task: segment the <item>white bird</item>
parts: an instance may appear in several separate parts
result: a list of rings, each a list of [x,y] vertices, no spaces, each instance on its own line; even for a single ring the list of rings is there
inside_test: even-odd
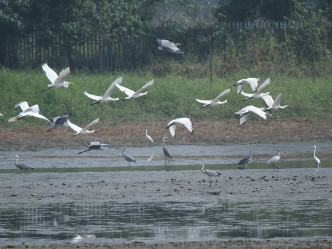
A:
[[[16,116],[9,119],[8,122],[13,122],[26,117],[34,117],[46,120],[50,123],[52,122],[44,116],[40,114],[39,113],[39,105],[37,104],[30,107],[26,101],[24,101],[15,105],[15,109],[16,107],[20,107],[22,111]]]
[[[31,170],[35,168],[28,166],[25,164],[20,164],[18,163],[19,159],[19,157],[20,156],[16,155],[15,166],[19,169],[23,171],[27,170]]]
[[[112,101],[117,101],[120,99],[118,98],[114,98],[110,97],[113,92],[116,88],[116,85],[120,85],[122,83],[123,79],[123,77],[119,77],[112,83],[106,91],[103,96],[98,96],[90,94],[89,93],[85,91],[84,94],[88,97],[96,101],[90,104],[92,105],[105,102]]]
[[[269,110],[284,109],[288,107],[287,105],[282,106],[280,105],[283,95],[283,93],[279,93],[275,100],[269,95],[262,96],[263,99],[268,107],[266,108],[265,109],[265,110]]]
[[[45,64],[42,65],[42,69],[43,69],[47,77],[51,83],[52,84],[48,84],[48,88],[47,88],[41,91],[43,92],[50,89],[55,88],[61,87],[68,88],[70,84],[75,84],[72,82],[65,81],[65,79],[69,76],[70,72],[70,70],[68,66],[67,68],[62,70],[59,75],[45,63]]]
[[[169,129],[170,133],[173,136],[171,137],[175,137],[176,133],[176,124],[181,124],[185,126],[192,134],[193,130],[192,124],[189,118],[179,118],[177,119],[171,120],[167,125],[166,129]]]
[[[149,145],[150,147],[150,143],[154,143],[154,142],[151,136],[149,134],[148,136],[147,130],[146,128],[146,132],[145,135],[148,141],[149,141]]]
[[[63,115],[65,116],[60,116],[54,117],[51,123],[52,127],[48,130],[46,131],[49,132],[58,127],[68,126],[66,122],[68,118],[68,115]]]
[[[88,130],[89,127],[99,122],[99,118],[97,118],[97,119],[93,121],[84,128],[83,129],[80,127],[70,122],[70,120],[67,120],[67,122],[68,126],[74,130],[75,132],[76,130],[76,134],[73,135],[76,136],[80,134],[86,134],[95,132],[95,130]]]
[[[212,183],[211,177],[220,177],[221,174],[218,172],[212,170],[206,169],[204,169],[205,166],[202,162],[201,164],[202,168],[201,169],[202,172],[208,176],[209,176],[210,182],[210,188],[211,186],[211,181]]]
[[[78,153],[79,154],[81,154],[91,150],[103,150],[105,148],[110,148],[110,145],[108,144],[103,144],[99,142],[90,142],[88,148],[85,150]]]
[[[247,98],[243,100],[246,101],[252,98],[260,98],[264,96],[270,95],[270,92],[263,93],[263,92],[267,87],[270,83],[270,78],[268,78],[257,88],[256,92],[255,90],[252,94],[243,93],[241,90],[241,94],[247,97]]]
[[[4,115],[0,113],[0,116],[2,116]]]
[[[269,113],[264,112],[264,108],[258,108],[254,106],[250,105],[243,108],[239,111],[234,113],[236,114],[236,115],[240,120],[240,125],[242,125],[246,123],[247,121],[247,115],[251,112],[256,114],[260,116],[261,118],[266,119],[266,115]]]
[[[251,88],[254,93],[257,89],[258,85],[258,81],[260,81],[260,78],[245,78],[247,79],[242,79],[237,81],[233,86],[237,86],[237,93],[240,94],[242,90],[244,85],[250,85]]]
[[[313,157],[316,164],[317,170],[318,172],[319,169],[320,159],[317,157],[316,156],[315,152],[316,154],[316,145],[314,145],[313,148],[314,148],[314,152]]]
[[[157,39],[157,43],[161,46],[158,46],[158,50],[162,50],[164,49],[169,52],[174,53],[181,54],[185,54],[176,46],[181,44],[177,43],[176,44],[167,40],[161,39]]]
[[[221,102],[220,99],[225,96],[229,94],[231,92],[231,88],[227,89],[219,94],[217,97],[212,100],[204,100],[196,99],[197,102],[205,104],[200,108],[203,108],[209,106],[214,106],[227,103],[227,100],[225,100]]]
[[[277,151],[278,155],[273,156],[272,158],[267,161],[267,165],[268,164],[272,163],[273,165],[273,169],[278,168],[276,169],[280,169],[276,166],[277,161],[278,163],[281,157],[281,154],[279,148]]]
[[[134,91],[122,86],[118,84],[116,84],[116,87],[121,91],[127,95],[127,96],[124,100],[132,99],[133,98],[137,98],[145,95],[149,93],[146,90],[153,85],[154,81],[155,80],[151,80],[143,86],[141,88],[135,92]],[[147,92],[144,92],[145,91]]]
[[[164,137],[162,138],[163,144],[163,151],[165,158],[165,162],[166,164],[166,160],[167,158],[172,159],[172,157],[171,153],[167,147],[165,145],[165,139],[169,138],[168,137]]]

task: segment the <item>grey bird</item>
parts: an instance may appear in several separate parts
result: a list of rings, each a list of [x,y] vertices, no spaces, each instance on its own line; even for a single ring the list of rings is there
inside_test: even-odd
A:
[[[19,157],[20,156],[16,155],[15,165],[16,167],[24,172],[26,170],[31,170],[35,168],[28,166],[25,164],[18,163],[19,159]]]
[[[60,116],[54,117],[52,121],[51,122],[52,127],[48,130],[46,131],[49,132],[58,127],[68,126],[66,122],[69,115],[63,115],[65,116]]]
[[[171,153],[167,147],[165,145],[165,139],[169,138],[168,137],[164,137],[162,138],[163,144],[163,151],[165,158],[165,162],[166,164],[166,160],[167,158],[172,159],[172,157]]]
[[[252,158],[252,148],[253,142],[251,142],[250,145],[250,152],[249,157],[244,158],[241,160],[240,161],[238,164],[238,166],[239,164],[238,169],[247,169],[249,163],[250,165]]]
[[[220,177],[221,174],[218,172],[212,170],[206,169],[204,169],[204,165],[205,166],[202,162],[201,164],[202,168],[201,169],[202,172],[208,176],[209,176],[210,184],[210,188],[211,186],[211,181],[212,183],[211,177]]]
[[[179,54],[184,54],[177,46],[182,44],[178,43],[170,42],[170,41],[163,39],[157,39],[157,43],[159,44],[158,49],[158,50],[162,50],[164,49],[169,52]]]
[[[136,162],[136,161],[133,157],[129,155],[125,155],[124,152],[126,149],[126,145],[123,145],[124,147],[122,151],[122,155],[124,159],[128,162],[128,167],[132,166],[129,164],[132,162]]]
[[[99,142],[90,142],[88,148],[85,150],[77,153],[80,154],[81,154],[91,150],[103,150],[105,148],[110,148],[110,145],[108,144],[103,144]]]

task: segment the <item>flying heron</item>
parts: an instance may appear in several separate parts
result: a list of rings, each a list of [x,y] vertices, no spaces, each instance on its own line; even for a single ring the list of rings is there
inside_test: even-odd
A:
[[[210,188],[211,186],[211,181],[212,183],[211,177],[220,177],[221,174],[218,172],[211,170],[208,169],[204,169],[205,166],[202,162],[201,164],[202,168],[201,169],[202,172],[208,176],[209,176],[210,184]]]
[[[124,147],[122,151],[122,155],[124,159],[128,162],[128,167],[132,166],[129,164],[132,162],[136,162],[136,161],[133,157],[129,155],[125,155],[124,152],[126,149],[126,145],[123,145]]]
[[[225,100],[221,102],[220,100],[221,98],[226,96],[227,95],[231,92],[231,88],[230,88],[228,89],[227,89],[220,93],[217,97],[212,100],[204,100],[196,99],[197,102],[204,104],[201,108],[203,108],[209,106],[214,106],[227,103],[227,100]]]
[[[258,86],[258,80],[259,82],[260,78],[245,78],[247,79],[242,79],[237,81],[233,86],[237,86],[237,93],[240,94],[242,92],[243,86],[248,85],[250,85],[251,88],[254,93],[256,91]]]
[[[70,120],[67,120],[67,122],[68,126],[74,130],[75,132],[76,130],[76,134],[72,135],[75,136],[76,136],[80,134],[86,134],[95,132],[95,130],[88,130],[89,127],[99,122],[99,118],[97,118],[97,119],[93,121],[84,128],[83,129],[80,127],[70,122]]]
[[[49,87],[45,89],[40,92],[43,92],[50,89],[55,88],[61,87],[68,88],[70,84],[75,84],[64,80],[69,76],[70,72],[70,70],[68,66],[67,68],[62,70],[59,75],[45,63],[45,64],[42,65],[42,69],[43,69],[47,77],[51,83],[47,86]]]
[[[53,119],[51,123],[52,127],[48,130],[46,131],[49,132],[58,127],[68,126],[66,122],[68,118],[68,115],[63,115],[65,116],[58,116],[54,118]]]
[[[110,148],[110,145],[108,144],[103,144],[99,142],[90,142],[88,148],[85,150],[77,153],[80,154],[81,154],[91,150],[103,150],[105,148]]]
[[[174,53],[180,54],[184,54],[177,46],[182,44],[178,43],[170,42],[169,40],[161,39],[157,39],[157,43],[159,44],[158,49],[158,50],[162,50],[164,49],[169,52]]]
[[[192,124],[189,118],[176,118],[178,119],[171,120],[167,125],[166,129],[169,129],[170,133],[173,136],[171,137],[175,137],[176,129],[176,124],[181,124],[185,126],[192,134],[193,130]]]
[[[253,142],[250,142],[250,152],[249,157],[244,158],[241,160],[240,161],[238,164],[238,166],[239,164],[238,169],[247,169],[249,163],[250,165],[252,158],[252,148]]]
[[[19,159],[19,157],[20,156],[16,155],[15,165],[16,167],[24,172],[26,170],[31,170],[35,168],[28,166],[25,164],[18,163]]]
[[[16,116],[9,119],[8,122],[13,122],[19,120],[23,118],[30,117],[34,117],[46,120],[50,123],[52,122],[49,120],[44,116],[40,114],[39,113],[39,105],[37,104],[30,107],[26,101],[23,101],[15,105],[15,109],[16,107],[20,107],[22,111]]]
[[[136,92],[132,90],[118,84],[116,84],[116,86],[119,90],[127,95],[123,100],[125,100],[137,98],[148,94],[148,92],[146,90],[153,85],[154,81],[155,80],[152,80],[150,81],[144,85],[138,90]]]

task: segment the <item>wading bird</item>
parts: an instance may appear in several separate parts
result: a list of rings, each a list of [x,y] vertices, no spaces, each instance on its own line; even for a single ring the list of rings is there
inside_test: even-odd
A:
[[[49,120],[44,116],[40,114],[39,113],[39,108],[38,104],[34,105],[30,107],[26,101],[24,101],[15,105],[15,108],[19,106],[21,108],[22,112],[18,113],[20,114],[16,116],[9,119],[8,122],[12,122],[23,118],[30,117],[34,117],[46,120],[50,123],[52,122]]]
[[[279,93],[275,100],[269,95],[262,96],[263,99],[268,107],[266,108],[265,109],[265,110],[269,110],[284,109],[288,107],[287,105],[282,106],[280,105],[283,95],[283,93]]]
[[[148,139],[149,145],[150,147],[150,143],[154,143],[154,142],[151,136],[149,134],[148,136],[147,130],[146,128],[146,133],[145,134],[147,141]]]
[[[179,118],[177,119],[172,120],[166,125],[168,126],[164,129],[169,129],[170,133],[173,136],[171,137],[175,137],[176,133],[176,124],[181,124],[185,126],[192,134],[193,130],[192,124],[189,118]]]
[[[168,157],[168,159],[172,159],[172,157],[171,153],[167,147],[165,145],[165,139],[169,138],[168,137],[164,137],[162,138],[163,144],[163,151],[165,158],[165,164]]]
[[[122,83],[123,79],[123,77],[119,77],[112,83],[106,91],[103,96],[98,96],[90,94],[85,91],[84,94],[88,97],[96,101],[90,104],[92,105],[105,102],[112,101],[117,101],[120,99],[118,98],[114,98],[110,97],[113,92],[116,88],[116,85],[120,85]]]
[[[278,169],[280,168],[275,165],[279,162],[279,161],[281,157],[281,154],[279,148],[277,151],[278,155],[273,156],[272,158],[267,161],[267,165],[268,164],[272,163],[273,164],[273,168],[275,171],[276,167]]]
[[[211,187],[211,183],[212,183],[211,177],[220,177],[221,174],[218,172],[211,170],[208,169],[204,169],[204,165],[205,166],[202,162],[201,164],[202,168],[201,169],[202,172],[208,176],[209,176],[210,183],[210,187]]]
[[[221,102],[220,100],[221,98],[226,96],[227,95],[231,92],[231,88],[227,89],[219,94],[217,97],[212,100],[204,100],[196,99],[197,102],[205,104],[200,108],[203,108],[209,106],[214,106],[227,103],[227,100],[225,100]]]
[[[135,93],[134,91],[120,85],[116,84],[116,86],[119,90],[127,95],[127,97],[122,100],[127,100],[137,98],[148,94],[148,92],[146,90],[153,85],[154,81],[155,80],[151,80],[143,86],[138,90]],[[144,92],[145,91],[147,92]]]
[[[233,86],[237,86],[237,93],[239,94],[241,93],[244,86],[246,85],[250,85],[251,88],[254,93],[256,91],[258,86],[258,80],[259,82],[260,78],[245,78],[247,79],[242,79],[237,81]]]
[[[264,108],[259,108],[251,105],[243,108],[239,111],[234,113],[236,114],[236,116],[240,121],[240,125],[242,125],[246,123],[247,121],[247,116],[250,112],[254,113],[258,115],[262,118],[266,120],[266,115],[269,113],[264,112]]]
[[[70,120],[67,120],[67,122],[68,126],[74,130],[75,132],[76,130],[76,134],[73,135],[76,136],[80,134],[86,134],[95,132],[95,130],[88,130],[89,127],[99,122],[99,118],[97,118],[97,119],[93,121],[88,125],[84,128],[83,129],[80,127],[70,122]]]
[[[110,145],[108,144],[103,144],[99,142],[90,142],[88,148],[85,150],[77,153],[80,154],[81,154],[91,150],[103,150],[105,148],[110,148]]]
[[[67,68],[62,70],[59,75],[45,63],[45,64],[42,65],[42,69],[43,69],[47,77],[51,83],[47,86],[49,87],[45,89],[40,92],[43,92],[50,89],[55,88],[61,87],[68,88],[70,84],[75,84],[64,80],[69,76],[70,72],[70,70],[68,66]]]
[[[24,172],[26,170],[31,170],[35,168],[28,166],[25,164],[18,163],[19,159],[19,157],[20,156],[16,155],[15,165],[16,167]]]
[[[124,147],[122,151],[122,155],[124,159],[128,162],[128,167],[132,166],[129,164],[132,162],[136,162],[136,161],[133,157],[129,155],[125,155],[124,152],[126,149],[126,145],[121,145],[123,146],[124,146]]]
[[[157,43],[161,46],[158,46],[158,50],[162,50],[164,49],[169,52],[174,53],[180,54],[184,54],[177,46],[182,44],[178,43],[174,43],[167,40],[161,39],[157,39]]]
[[[240,161],[238,164],[238,166],[239,164],[238,169],[247,169],[249,164],[251,163],[252,157],[252,148],[253,142],[251,142],[250,145],[250,153],[248,157],[244,158],[241,160]]]
[[[63,115],[65,116],[60,116],[54,117],[51,123],[52,127],[48,130],[46,131],[49,132],[58,127],[68,126],[66,122],[68,117],[68,115]]]
[[[314,148],[314,152],[313,157],[317,168],[316,171],[320,170],[319,169],[320,159],[317,157],[316,156],[315,152],[316,154],[316,145],[314,145],[313,148]]]
[[[270,83],[270,78],[268,78],[257,88],[256,92],[255,90],[252,94],[245,93],[241,91],[241,94],[247,97],[247,98],[243,100],[246,101],[252,98],[260,98],[264,96],[270,95],[270,92],[262,93],[267,87]]]

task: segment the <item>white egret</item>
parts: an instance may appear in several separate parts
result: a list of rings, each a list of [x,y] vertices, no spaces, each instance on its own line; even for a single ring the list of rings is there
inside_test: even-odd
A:
[[[265,110],[269,110],[284,109],[288,107],[287,105],[282,106],[280,105],[283,95],[283,93],[279,93],[275,100],[269,95],[262,96],[263,99],[268,107],[266,108],[265,109]]]
[[[176,44],[167,40],[161,39],[157,39],[157,43],[161,46],[158,46],[158,50],[162,50],[164,49],[169,52],[174,53],[181,54],[185,54],[176,46],[180,45],[180,43],[176,43]]]
[[[218,172],[212,170],[206,169],[204,169],[205,166],[202,162],[201,164],[202,168],[201,169],[202,172],[208,176],[209,176],[210,183],[210,187],[211,187],[211,183],[212,183],[211,177],[220,177],[221,174]]]
[[[27,170],[31,170],[35,168],[28,166],[25,164],[18,163],[19,159],[19,157],[20,156],[16,155],[15,166],[19,169],[23,171]]]
[[[181,124],[185,126],[192,134],[193,130],[192,124],[189,118],[179,118],[177,119],[171,120],[167,125],[166,129],[169,129],[170,133],[174,138],[176,134],[176,124]]]
[[[166,160],[167,158],[172,159],[172,157],[171,153],[167,147],[165,145],[165,139],[169,138],[168,137],[164,137],[162,138],[163,144],[163,151],[165,158],[165,162],[166,164]]]
[[[248,165],[251,163],[252,157],[252,148],[253,142],[251,142],[250,145],[250,151],[249,156],[240,160],[238,164],[239,165],[238,168],[241,169],[247,169]]]
[[[247,98],[243,100],[246,101],[252,98],[260,98],[264,96],[270,95],[270,92],[263,93],[263,92],[267,87],[270,83],[270,78],[268,78],[257,88],[256,92],[255,90],[252,94],[249,94],[241,92],[241,94],[247,97]]]
[[[247,119],[247,115],[251,112],[256,114],[260,116],[261,118],[266,119],[266,115],[269,113],[264,112],[264,108],[260,108],[250,105],[251,106],[247,106],[241,109],[240,111],[236,112],[235,113],[238,119],[239,117],[240,121],[240,125],[242,125],[246,123]]]
[[[149,93],[146,90],[153,85],[154,81],[155,80],[151,80],[143,86],[138,90],[135,92],[127,88],[117,84],[116,83],[116,87],[121,91],[127,95],[127,97],[123,100],[126,100],[140,97],[145,95]],[[144,92],[145,91],[147,92]]]
[[[146,133],[145,134],[146,138],[149,142],[149,147],[150,145],[150,143],[154,143],[154,142],[151,136],[149,134],[148,136],[147,130],[146,128]]]
[[[84,128],[83,129],[80,127],[70,122],[70,120],[67,120],[67,122],[68,126],[74,130],[75,132],[76,130],[76,134],[73,135],[76,136],[80,134],[86,134],[95,132],[95,130],[88,130],[89,127],[99,122],[99,118],[97,118],[97,119],[93,121]]]
[[[114,91],[116,89],[116,85],[120,85],[122,82],[123,81],[123,77],[119,77],[112,83],[106,91],[103,96],[98,96],[90,94],[89,93],[85,91],[84,94],[88,97],[96,101],[90,104],[92,105],[105,102],[112,101],[117,101],[120,99],[118,98],[114,98],[110,97],[111,95]]]
[[[51,123],[52,127],[48,130],[46,131],[49,132],[58,127],[68,126],[66,122],[68,118],[68,115],[63,115],[65,116],[60,116],[54,117]]]
[[[204,100],[196,99],[197,102],[205,104],[200,108],[203,108],[209,106],[214,106],[227,103],[227,100],[225,100],[221,102],[220,100],[221,98],[226,96],[227,95],[231,92],[231,88],[227,89],[219,94],[217,97],[212,100]]]
[[[81,154],[91,150],[103,150],[105,148],[110,148],[110,145],[109,144],[105,144],[98,142],[90,142],[88,148],[85,150],[78,153],[79,154]]]
[[[128,167],[130,167],[130,163],[132,162],[136,162],[136,161],[133,157],[129,155],[125,155],[124,152],[126,149],[126,145],[123,145],[124,147],[122,151],[122,155],[124,159],[128,162]]]
[[[65,81],[65,79],[69,76],[70,72],[70,70],[68,66],[67,68],[62,70],[59,75],[45,63],[45,64],[42,65],[42,69],[43,69],[48,79],[50,80],[51,84],[48,85],[48,88],[47,88],[41,91],[43,92],[50,89],[55,88],[61,87],[68,88],[70,84],[75,84],[72,82]]]
[[[273,165],[273,169],[277,168],[278,169],[280,168],[275,165],[279,162],[279,161],[281,157],[281,154],[279,148],[277,151],[278,155],[273,156],[272,158],[267,161],[267,165],[268,164],[272,163]]]
[[[34,117],[46,120],[50,123],[52,122],[49,120],[44,116],[40,114],[39,113],[39,105],[37,104],[30,107],[26,101],[24,101],[15,105],[15,109],[16,107],[20,107],[22,111],[16,116],[9,119],[8,122],[13,122],[26,117]]]
[[[237,81],[233,86],[237,86],[237,93],[240,94],[242,90],[244,85],[250,85],[251,88],[254,93],[257,89],[258,85],[258,81],[260,81],[260,78],[245,78],[247,79],[242,79]]]
[[[314,152],[313,157],[317,168],[317,172],[319,169],[320,159],[317,157],[316,156],[315,152],[316,154],[316,145],[314,145],[313,148],[314,148]]]

